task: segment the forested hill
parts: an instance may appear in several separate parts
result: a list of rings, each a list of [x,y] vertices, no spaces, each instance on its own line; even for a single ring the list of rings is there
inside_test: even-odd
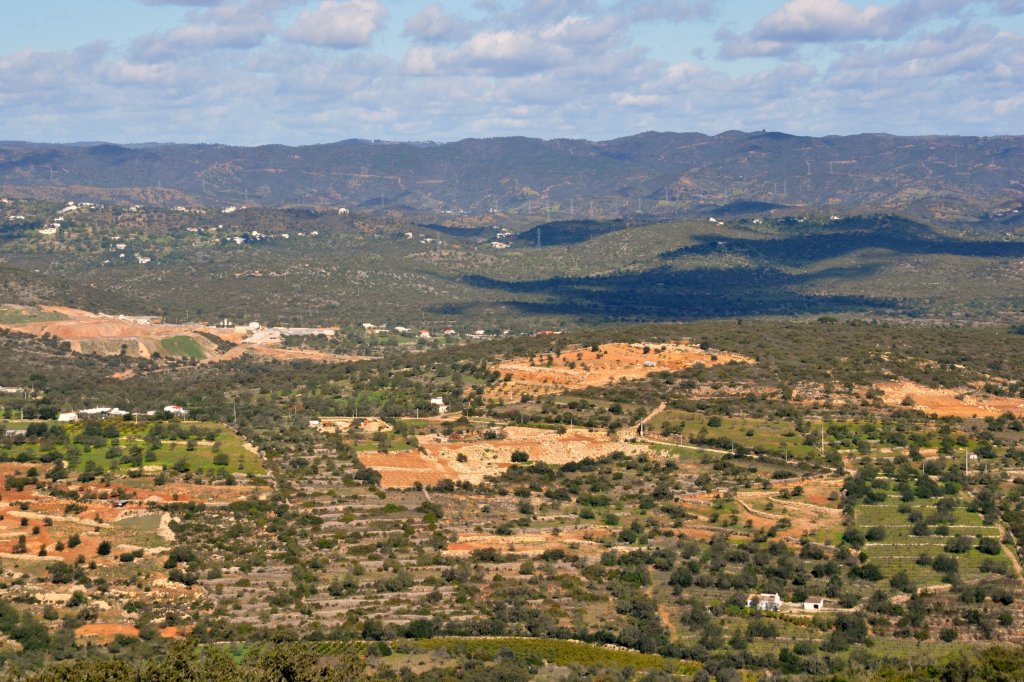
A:
[[[15,196],[136,201],[157,204],[343,205],[348,207],[482,212],[491,210],[571,213],[582,218],[643,214],[664,215],[706,213],[744,206],[788,205],[852,211],[877,210],[908,212],[941,220],[971,218],[1002,209],[1009,216],[1024,201],[1024,137],[902,137],[880,134],[811,138],[776,133],[731,131],[712,136],[694,133],[648,133],[602,142],[516,138],[470,139],[445,144],[348,141],[304,147],[266,146],[248,148],[202,144],[148,144],[144,145],[0,143],[0,191]]]

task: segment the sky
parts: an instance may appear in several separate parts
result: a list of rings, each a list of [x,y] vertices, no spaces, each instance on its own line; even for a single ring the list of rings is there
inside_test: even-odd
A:
[[[605,140],[651,130],[716,134],[728,130],[772,130],[812,136],[861,133],[991,135],[1024,134],[1024,0],[294,0],[38,0],[4,3],[4,39],[0,47],[0,139],[45,142],[103,141],[305,145],[355,138],[446,142],[471,137],[522,136]]]

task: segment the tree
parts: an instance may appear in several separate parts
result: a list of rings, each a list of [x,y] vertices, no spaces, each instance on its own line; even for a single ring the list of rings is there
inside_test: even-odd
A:
[[[50,575],[51,582],[58,584],[66,584],[74,581],[75,572],[73,566],[63,561],[50,563],[47,567],[47,571]]]
[[[1001,553],[1001,546],[997,538],[988,536],[979,539],[977,548],[981,553],[992,555],[997,555]]]

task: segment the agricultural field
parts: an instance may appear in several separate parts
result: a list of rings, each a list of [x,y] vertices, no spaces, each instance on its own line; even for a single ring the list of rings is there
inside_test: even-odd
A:
[[[0,440],[3,516],[0,528],[6,599],[43,625],[48,643],[121,652],[172,651],[163,641],[188,637],[248,665],[265,640],[289,641],[314,660],[357,660],[372,676],[521,671],[523,679],[589,679],[604,675],[751,676],[767,670],[813,679],[836,669],[867,670],[909,661],[928,666],[990,644],[1020,642],[1022,588],[1016,559],[1024,524],[1022,426],[1015,416],[945,417],[886,400],[875,381],[897,365],[913,376],[913,361],[852,369],[797,340],[832,332],[829,351],[853,357],[874,338],[858,327],[812,321],[795,330],[765,322],[757,335],[732,323],[698,328],[655,327],[632,332],[652,349],[639,359],[681,338],[758,361],[647,367],[630,379],[499,396],[506,376],[495,369],[508,359],[568,358],[567,350],[631,346],[624,331],[490,341],[347,363],[259,362],[245,354],[232,362],[153,370],[136,363],[134,376],[109,380],[111,365],[100,357],[68,371],[94,372],[97,389],[121,396],[104,404],[187,404],[197,421],[57,421],[52,417],[73,398],[59,374],[36,373],[22,381],[44,397],[0,396],[8,431]],[[967,365],[936,375],[956,385],[970,382]],[[746,338],[776,349],[791,334],[792,352],[772,355]],[[769,611],[749,605],[759,594],[778,595]],[[453,412],[436,416],[430,400],[441,395]],[[842,368],[858,381],[830,382],[832,367]]]
[[[981,514],[956,505],[946,512],[936,512],[935,502],[919,500],[907,504],[894,496],[889,496],[883,502],[858,506],[855,511],[855,525],[866,532],[872,529],[882,529],[881,537],[866,540],[861,553],[879,567],[884,578],[890,579],[898,573],[906,574],[915,586],[928,587],[945,583],[943,567],[934,567],[935,557],[955,560],[960,581],[974,582],[997,575],[1016,575],[1018,568],[1007,555],[1000,528],[992,524],[986,524]],[[985,552],[978,550],[982,537],[994,541]],[[957,543],[963,538],[963,548]]]
[[[523,394],[536,395],[558,394],[591,386],[603,386],[617,381],[642,378],[656,371],[680,371],[698,364],[705,366],[730,363],[753,363],[752,359],[735,353],[715,351],[692,344],[636,342],[628,344],[615,343],[585,347],[567,347],[556,352],[509,359],[496,364],[491,369],[502,376],[502,381],[485,394],[491,399],[516,398]]]
[[[14,326],[32,323],[42,323],[68,319],[65,315],[55,310],[33,306],[9,305],[0,305],[0,325]]]
[[[179,335],[162,339],[160,343],[166,354],[174,356],[179,356],[191,359],[200,360],[206,357],[205,353],[199,342],[194,337],[183,335]]]
[[[158,422],[141,424],[110,419],[104,420],[91,420],[63,425],[49,425],[39,422],[23,422],[29,435],[0,443],[0,458],[7,461],[30,462],[51,462],[55,454],[62,456],[70,472],[95,476],[109,472],[115,475],[124,475],[133,472],[153,473],[172,469],[178,473],[194,472],[216,478],[229,475],[259,476],[266,473],[259,456],[239,435],[222,425],[206,422]],[[41,428],[36,431],[30,431],[33,424]]]
[[[655,416],[646,426],[648,436],[669,443],[681,444],[686,443],[705,444],[712,449],[725,447],[771,454],[796,459],[802,459],[820,454],[818,434],[821,423],[795,424],[792,420],[710,416],[700,413],[675,410],[667,410]]]

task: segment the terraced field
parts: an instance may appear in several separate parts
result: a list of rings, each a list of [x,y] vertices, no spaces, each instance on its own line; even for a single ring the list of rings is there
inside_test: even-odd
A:
[[[983,567],[1001,566],[1009,572],[1010,564],[1002,554],[994,556],[982,553],[975,546],[965,552],[949,553],[944,549],[948,541],[958,535],[973,538],[991,537],[999,539],[1001,534],[998,528],[985,524],[981,515],[958,507],[951,512],[947,535],[934,534],[937,526],[930,526],[932,534],[922,536],[913,534],[913,526],[906,513],[900,511],[900,506],[906,504],[926,516],[935,511],[934,504],[927,500],[917,500],[911,503],[904,503],[892,495],[885,503],[859,506],[856,511],[856,524],[862,531],[876,526],[884,529],[886,538],[877,542],[867,542],[863,549],[872,563],[877,564],[887,579],[901,571],[905,572],[917,586],[937,585],[944,582],[943,577],[938,571],[918,559],[924,556],[931,558],[944,554],[957,560],[961,580],[970,581],[992,576],[992,571],[984,571]]]

